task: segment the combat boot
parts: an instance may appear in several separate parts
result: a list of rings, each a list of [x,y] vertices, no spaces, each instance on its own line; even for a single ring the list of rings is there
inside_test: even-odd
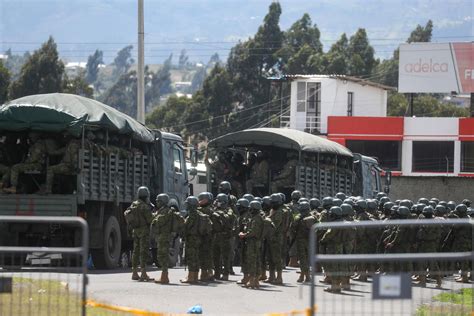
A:
[[[250,280],[250,287],[253,289],[259,289],[260,287],[260,286],[259,282],[258,277],[254,276],[256,277],[251,277]]]
[[[155,280],[155,283],[162,284],[169,284],[168,272],[162,272],[161,275],[160,280]]]
[[[237,284],[246,284],[248,283],[250,279],[250,275],[248,273],[244,273],[244,274],[243,278],[239,281],[237,281]]]
[[[207,270],[205,270],[201,269],[201,273],[200,276],[199,281],[207,282],[209,280],[209,276]]]
[[[132,272],[132,280],[137,281],[141,278],[139,276],[137,270],[138,269],[133,269]]]
[[[340,293],[341,291],[340,283],[338,279],[333,277],[332,279],[331,277],[331,286],[325,289],[324,290],[324,291],[334,293]]]
[[[442,277],[439,275],[438,275],[435,277],[436,281],[436,288],[437,288],[441,289],[442,287]]]
[[[305,274],[302,272],[301,271],[299,278],[297,280],[298,284],[299,283],[305,282],[304,281]]]
[[[267,279],[266,272],[267,271],[263,271],[259,278],[259,281],[265,281]]]
[[[350,291],[351,289],[350,281],[350,277],[346,276],[343,276],[341,279],[341,287],[343,290]]]
[[[303,275],[305,275],[305,281],[304,279],[305,284],[307,282],[311,282],[311,276],[309,272],[307,272]]]
[[[351,279],[362,282],[366,282],[368,281],[367,278],[367,273],[365,272],[361,272],[359,275]]]
[[[291,267],[295,267],[295,268],[299,267],[298,260],[296,256],[291,256],[289,262],[288,266]]]
[[[320,283],[331,284],[332,282],[331,277],[330,277],[327,275],[326,274],[323,280],[319,280]]]
[[[419,280],[418,285],[422,287],[426,287],[426,276],[424,275],[419,275],[418,278]]]
[[[467,273],[463,272],[462,273],[460,278],[456,280],[456,282],[463,283],[469,283],[469,279],[467,275]]]
[[[141,282],[146,282],[154,280],[154,279],[149,277],[147,274],[145,269],[143,269],[142,268],[141,273],[139,280]]]
[[[270,270],[269,273],[269,277],[263,282],[268,283],[273,283],[275,280],[275,272],[274,270]]]
[[[223,274],[221,280],[226,281],[230,280],[229,279],[229,274]]]
[[[193,284],[197,283],[198,272],[190,272],[189,270],[188,275],[185,279],[181,279],[180,282],[182,283],[186,283]]]
[[[272,284],[278,285],[282,285],[283,284],[282,275],[282,270],[278,270],[277,272],[277,276],[273,283]]]
[[[211,282],[215,281],[214,273],[212,269],[208,270],[207,269],[207,273],[208,281]]]

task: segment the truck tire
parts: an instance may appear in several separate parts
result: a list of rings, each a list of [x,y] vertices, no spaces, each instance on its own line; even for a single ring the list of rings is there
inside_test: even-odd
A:
[[[93,259],[94,266],[99,269],[114,269],[118,267],[121,253],[121,244],[122,240],[119,222],[115,216],[110,216],[106,221],[104,226],[103,239],[103,245],[104,245],[102,249],[92,249],[91,252]]]

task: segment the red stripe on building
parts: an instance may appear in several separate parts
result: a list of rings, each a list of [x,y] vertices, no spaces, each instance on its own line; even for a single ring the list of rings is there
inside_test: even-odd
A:
[[[328,119],[328,138],[362,139],[367,140],[403,140],[404,125],[404,121],[403,117],[342,117],[330,116]]]
[[[474,118],[460,118],[459,121],[459,140],[462,141],[474,141]]]

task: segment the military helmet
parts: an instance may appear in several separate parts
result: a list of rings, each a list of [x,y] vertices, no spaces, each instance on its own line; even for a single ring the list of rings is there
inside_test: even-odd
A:
[[[241,197],[248,200],[249,202],[249,203],[254,200],[254,196],[252,194],[246,193],[248,194],[245,194]]]
[[[331,197],[324,197],[322,201],[322,204],[323,208],[328,210],[334,205],[333,202],[333,198]]]
[[[400,204],[400,200],[398,199],[399,200],[395,200],[394,203],[395,205],[399,205]]]
[[[370,212],[372,212],[376,210],[377,208],[377,200],[372,199],[368,199],[366,203],[367,203],[367,210]]]
[[[271,204],[271,200],[270,196],[264,196],[262,199],[262,206],[265,205],[270,206]]]
[[[228,196],[226,194],[222,193],[221,193],[217,195],[216,200],[221,203],[226,204],[228,204],[229,200]]]
[[[147,199],[151,196],[150,195],[149,189],[145,186],[140,186],[137,191],[137,195],[139,199]]]
[[[242,198],[240,199],[236,202],[236,206],[238,207],[245,208],[249,208],[250,203],[246,198]]]
[[[388,211],[392,209],[395,205],[393,202],[388,202],[386,203],[385,203],[383,207],[384,209],[384,210]]]
[[[198,200],[200,201],[205,200],[209,200],[207,201],[212,202],[213,198],[212,193],[208,192],[201,192],[198,196]]]
[[[231,191],[231,186],[230,182],[226,181],[222,181],[219,185],[219,189],[221,192],[230,193]]]
[[[342,200],[338,198],[334,198],[332,202],[333,202],[333,205],[338,206],[339,206],[343,204],[343,201]]]
[[[472,202],[468,199],[464,199],[462,202],[462,204],[466,205],[467,207],[471,207]]]
[[[198,198],[194,196],[188,196],[186,199],[185,204],[187,208],[197,208],[197,207],[199,204]]]
[[[447,207],[447,202],[442,200],[442,201],[439,202],[438,205],[443,205],[441,206]]]
[[[309,200],[310,208],[314,210],[314,209],[318,209],[321,205],[321,203],[319,199],[315,198],[312,198]]]
[[[304,214],[309,212],[310,210],[310,206],[309,202],[305,201],[301,202],[303,203],[300,203],[298,207],[300,212]]]
[[[329,211],[329,214],[331,217],[338,218],[342,217],[342,209],[338,206],[332,206]]]
[[[444,216],[447,212],[447,210],[445,206],[439,203],[435,208],[434,212],[436,216]]]
[[[281,195],[277,193],[275,193],[270,196],[270,200],[272,204],[276,204],[281,205],[283,203]]]
[[[401,200],[399,204],[399,206],[404,206],[408,208],[412,208],[411,207],[413,204],[410,200],[406,199],[402,200]]]
[[[382,192],[378,192],[376,195],[376,198],[379,202],[383,197],[387,197],[386,193]]]
[[[283,193],[279,192],[278,194],[281,196],[282,202],[281,201],[282,204],[286,202],[286,195]]]
[[[347,198],[345,199],[344,199],[343,203],[351,205],[353,208],[355,204],[354,202],[351,198]]]
[[[424,207],[428,206],[422,203],[419,203],[414,206],[416,206],[417,214],[421,214],[424,208]]]
[[[158,202],[162,204],[163,205],[168,205],[169,201],[169,195],[165,193],[161,193],[156,196],[156,201],[158,205]]]
[[[423,204],[428,205],[429,200],[426,198],[420,198],[418,201],[418,203],[422,203]]]
[[[435,201],[431,200],[428,202],[428,205],[434,208],[435,206],[436,208],[437,203]]]
[[[455,209],[455,214],[461,217],[464,217],[467,213],[468,208],[467,207],[465,204],[458,204]]]
[[[347,198],[346,194],[342,192],[337,192],[339,193],[336,193],[335,197],[341,200],[342,201],[346,199]]]
[[[355,205],[356,205],[358,210],[363,211],[365,211],[366,210],[368,205],[367,206],[367,201],[363,199],[360,199],[356,201]]]
[[[449,201],[447,204],[447,208],[452,211],[454,211],[456,207],[456,203],[453,201]]]
[[[251,210],[261,210],[262,208],[262,204],[260,202],[256,201],[253,201],[249,203],[249,206]]]
[[[352,206],[350,204],[346,204],[344,203],[340,205],[340,207],[342,211],[342,216],[353,216],[354,214],[354,212]]]
[[[291,200],[296,201],[298,201],[301,197],[302,199],[302,195],[301,191],[297,190],[294,190],[291,194]]]
[[[386,196],[382,196],[384,197],[380,198],[379,203],[379,205],[382,205],[388,202],[390,202],[390,198]]]
[[[413,214],[417,214],[418,213],[417,206],[419,204],[415,204],[410,208],[410,212]]]
[[[430,201],[434,201],[436,204],[436,206],[439,202],[439,199],[434,197],[435,198],[431,198]]]
[[[425,217],[429,217],[428,218],[433,216],[434,210],[432,206],[425,206],[423,209],[422,213]]]
[[[254,197],[253,201],[258,201],[256,202],[262,203],[262,198],[260,197]]]
[[[396,211],[398,215],[402,218],[406,218],[411,214],[409,208],[405,206],[399,206],[397,210]]]

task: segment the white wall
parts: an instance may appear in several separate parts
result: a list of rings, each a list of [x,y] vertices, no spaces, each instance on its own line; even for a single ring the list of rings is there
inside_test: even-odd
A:
[[[353,109],[353,116],[374,116],[385,117],[387,110],[387,91],[382,89],[366,85],[364,86],[354,82],[321,76],[312,78],[298,80],[291,83],[291,108],[290,113],[291,117],[290,126],[295,129],[304,130],[306,122],[306,113],[296,111],[297,81],[314,82],[321,82],[321,133],[327,134],[327,120],[328,116],[347,116],[347,92],[354,92]]]

